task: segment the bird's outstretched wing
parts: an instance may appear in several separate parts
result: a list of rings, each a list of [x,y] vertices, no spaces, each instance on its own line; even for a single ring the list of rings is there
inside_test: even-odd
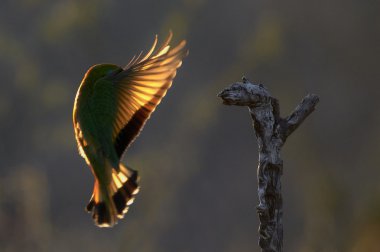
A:
[[[133,59],[121,72],[109,77],[114,85],[116,96],[116,115],[114,120],[112,137],[114,146],[120,159],[126,149],[138,135],[147,120],[165,95],[168,89],[169,89],[176,74],[176,70],[181,66],[183,58],[189,53],[185,46],[187,41],[182,41],[176,47],[171,48],[169,44],[172,37],[172,32],[160,48],[156,51],[157,39],[157,35],[150,51],[143,58],[141,55]]]

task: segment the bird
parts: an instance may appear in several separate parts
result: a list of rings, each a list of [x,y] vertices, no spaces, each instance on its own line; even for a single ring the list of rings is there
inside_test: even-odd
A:
[[[139,189],[139,177],[137,171],[120,162],[126,151],[140,133],[144,126],[171,86],[177,70],[182,64],[182,60],[187,56],[189,51],[186,46],[186,40],[182,40],[174,48],[169,45],[173,35],[171,30],[168,37],[157,50],[158,35],[156,35],[152,47],[145,55],[141,54],[133,57],[124,68],[113,64],[97,64],[90,67],[83,77],[75,97],[73,112],[73,121],[74,131],[80,155],[84,158],[94,177],[94,186],[92,195],[86,209],[91,214],[95,224],[100,227],[111,227],[117,224],[118,220],[123,218]]]

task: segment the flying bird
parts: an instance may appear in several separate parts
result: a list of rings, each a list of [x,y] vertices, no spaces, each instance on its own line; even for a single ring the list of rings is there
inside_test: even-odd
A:
[[[111,64],[100,64],[92,66],[86,73],[80,85],[76,95],[73,111],[73,125],[80,155],[85,159],[95,178],[93,194],[86,208],[88,212],[92,214],[95,224],[100,227],[111,227],[117,223],[118,219],[123,218],[139,189],[137,171],[121,163],[120,161],[124,153],[139,134],[152,113],[170,88],[177,70],[181,66],[183,58],[188,54],[185,40],[181,41],[177,46],[172,48],[169,44],[172,37],[172,32],[159,49],[156,49],[158,39],[156,35],[153,45],[145,56],[140,55],[133,58],[124,68]]]

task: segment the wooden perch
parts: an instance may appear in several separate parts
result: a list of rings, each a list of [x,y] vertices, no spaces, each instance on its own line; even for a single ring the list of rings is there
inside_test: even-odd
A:
[[[277,99],[271,96],[267,89],[262,85],[253,84],[243,77],[243,82],[237,82],[226,88],[217,95],[223,99],[223,104],[241,106],[248,106],[250,114],[253,120],[253,124],[258,143],[259,151],[259,162],[257,175],[258,179],[258,190],[259,204],[257,207],[257,212],[260,220],[259,235],[259,245],[263,252],[278,252],[282,251],[283,238],[282,209],[281,183],[280,178],[282,174],[283,166],[283,162],[280,156],[280,150],[287,138],[304,120],[314,109],[319,100],[318,96],[313,94],[308,94],[288,117],[284,118],[280,118],[280,112],[279,103]]]

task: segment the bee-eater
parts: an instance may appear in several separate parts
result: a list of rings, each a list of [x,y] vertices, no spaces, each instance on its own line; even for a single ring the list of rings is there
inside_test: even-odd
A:
[[[161,47],[156,50],[157,40],[157,34],[152,47],[145,56],[140,55],[132,59],[124,68],[111,64],[100,64],[92,66],[86,73],[80,85],[75,98],[73,113],[73,124],[80,155],[85,159],[95,178],[93,193],[86,209],[91,213],[96,225],[100,227],[111,227],[117,223],[118,219],[123,218],[139,189],[137,171],[123,165],[120,161],[125,151],[139,134],[148,119],[170,87],[178,69],[181,65],[183,59],[188,53],[184,40],[172,49],[169,44],[172,37],[171,32]]]

